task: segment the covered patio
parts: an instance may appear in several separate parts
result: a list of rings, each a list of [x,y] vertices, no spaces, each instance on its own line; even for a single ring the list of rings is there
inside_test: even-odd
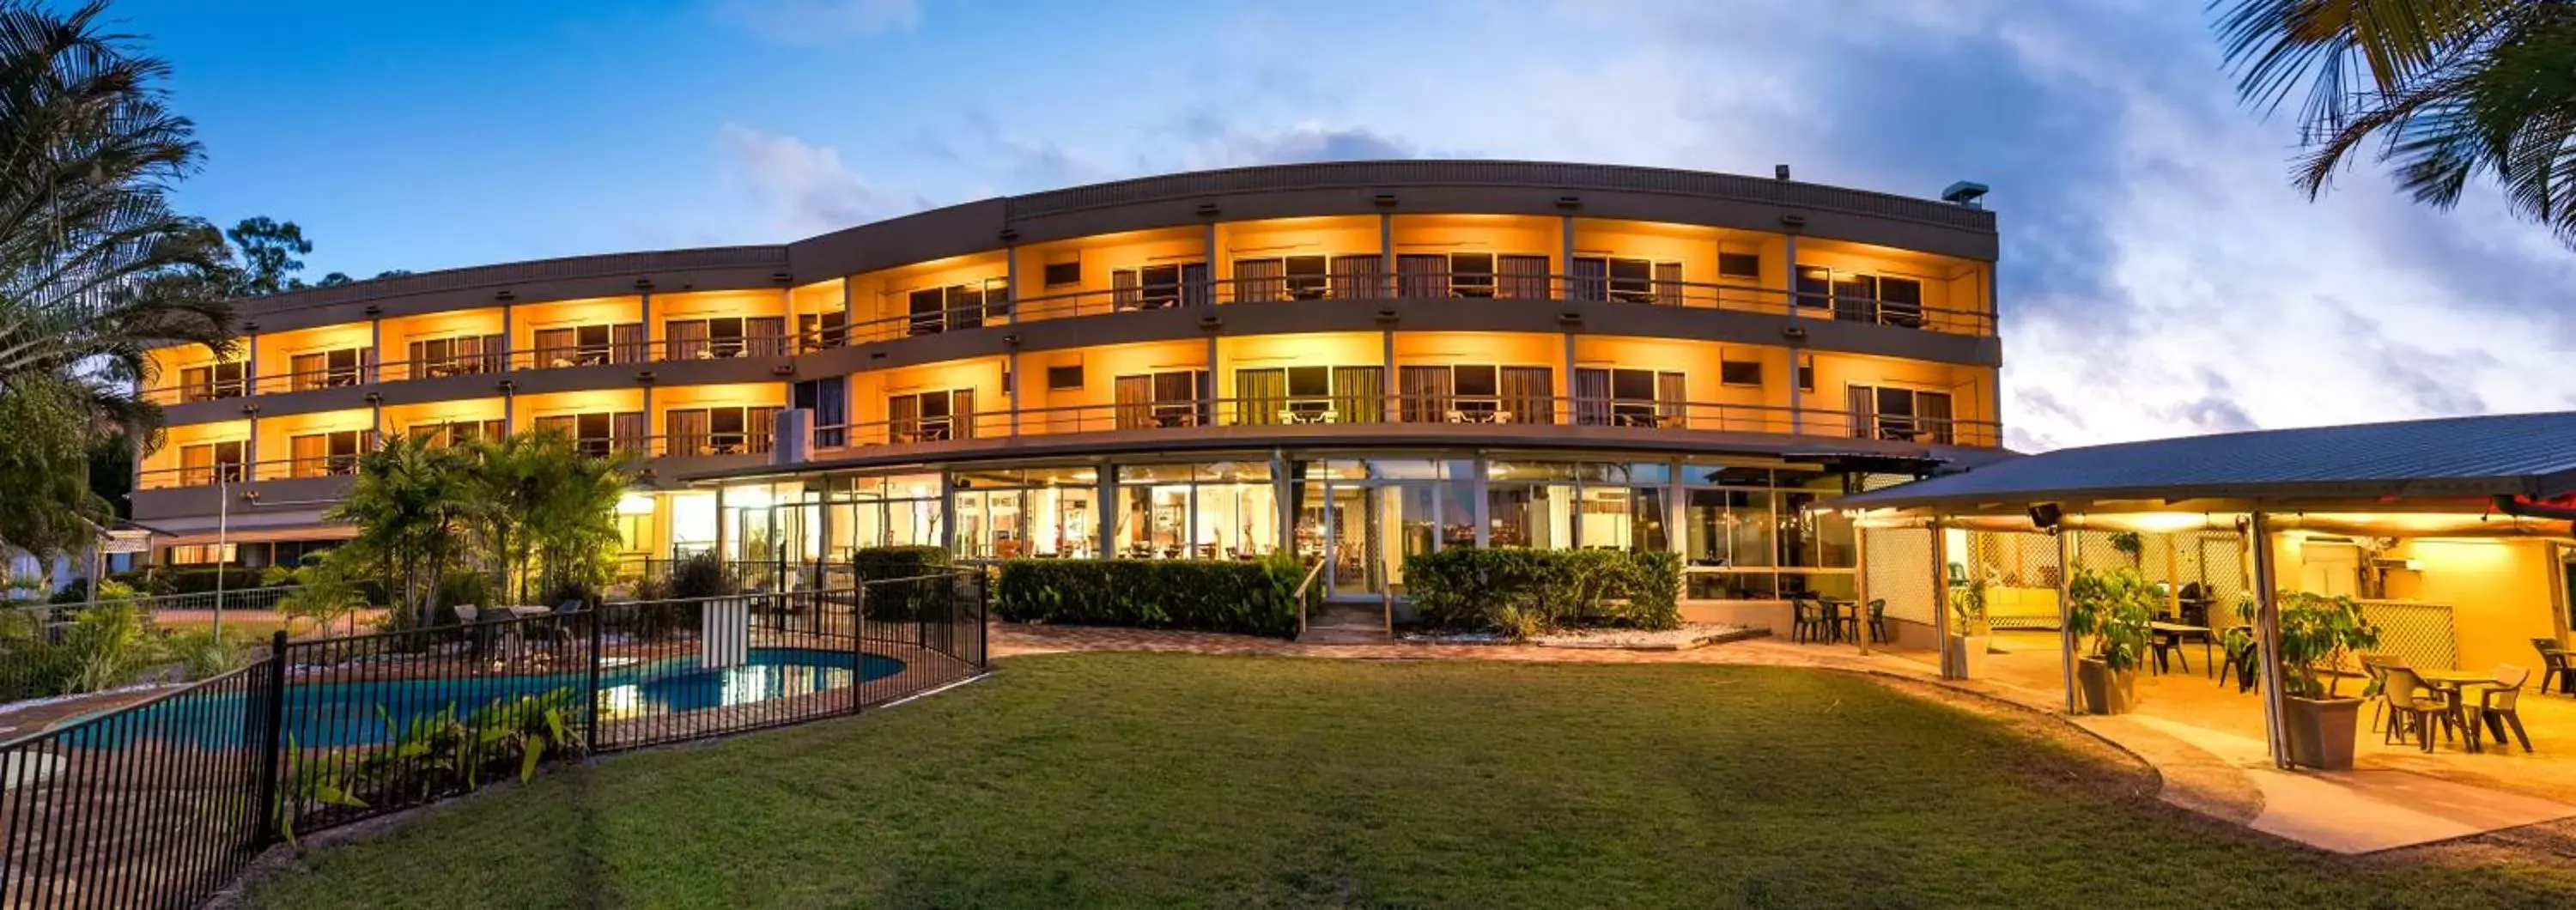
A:
[[[2427,703],[2461,705],[2460,720],[2484,729],[2491,714],[2504,733],[2434,726],[2430,744],[2383,733],[2384,698],[2363,705],[2353,771],[2298,776],[2324,778],[2390,771],[2576,805],[2576,685],[2548,668],[2567,660],[2571,564],[2575,564],[2576,414],[2537,414],[2254,432],[2062,450],[1840,498],[1833,503],[1862,527],[1864,600],[1884,600],[1889,616],[1921,617],[1921,632],[1950,627],[1955,593],[1981,581],[1991,633],[1973,659],[1960,660],[1963,643],[1948,636],[1900,636],[1890,651],[2032,704],[2079,712],[2075,664],[2090,649],[2067,630],[2068,583],[2080,572],[2135,571],[2161,598],[2129,722],[2146,725],[2233,762],[2289,770],[2277,659],[2279,591],[2350,597],[2382,636],[2373,657],[2443,685],[2413,693]],[[2341,695],[2360,696],[2372,685],[2356,661],[2336,683]],[[2242,677],[2228,660],[2230,641],[2250,669]],[[2530,748],[2504,718],[2509,706]],[[2410,779],[2377,780],[2402,792]]]

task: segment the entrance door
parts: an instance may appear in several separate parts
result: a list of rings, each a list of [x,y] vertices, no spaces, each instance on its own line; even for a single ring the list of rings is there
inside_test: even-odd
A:
[[[1365,597],[1403,593],[1403,560],[1409,556],[1434,552],[1438,530],[1434,485],[1426,483],[1388,483],[1371,485],[1334,485],[1328,489],[1317,524],[1324,530],[1331,595]]]

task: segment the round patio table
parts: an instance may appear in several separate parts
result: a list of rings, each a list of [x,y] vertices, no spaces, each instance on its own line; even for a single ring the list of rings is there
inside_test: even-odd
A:
[[[2493,684],[2495,680],[2493,672],[2458,669],[2419,669],[2414,671],[2418,678],[2443,696],[2455,712],[2463,707],[2466,687],[2481,684]],[[2476,722],[2462,716],[2463,738],[2469,752],[2481,752],[2482,748]]]

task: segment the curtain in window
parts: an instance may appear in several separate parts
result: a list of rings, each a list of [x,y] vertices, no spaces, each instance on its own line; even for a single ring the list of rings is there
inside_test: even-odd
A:
[[[1280,415],[1286,406],[1286,375],[1284,369],[1270,368],[1266,369],[1240,369],[1236,371],[1235,408],[1234,422],[1239,425],[1268,425],[1281,423]]]
[[[1680,306],[1684,304],[1683,267],[1678,263],[1656,263],[1653,268],[1655,302],[1661,305]]]
[[[1569,292],[1570,299],[1599,301],[1608,299],[1608,265],[1606,260],[1595,257],[1573,259]]]
[[[1334,367],[1333,374],[1333,397],[1339,421],[1347,423],[1382,423],[1386,417],[1386,393],[1384,368],[1376,366]]]
[[[951,410],[953,427],[950,438],[955,439],[972,438],[975,434],[975,418],[974,393],[972,389],[962,389],[951,392]]]
[[[1179,272],[1181,302],[1185,306],[1203,306],[1211,304],[1208,265],[1202,262],[1182,263]]]
[[[1112,272],[1112,301],[1114,310],[1124,312],[1141,308],[1142,302],[1139,273],[1135,270],[1123,269]]]
[[[535,334],[535,365],[540,368],[572,366],[576,352],[576,330],[571,328],[556,329],[540,329]]]
[[[921,428],[919,398],[913,395],[899,395],[888,398],[889,442],[906,443],[918,440]]]
[[[291,475],[298,478],[322,476],[327,473],[326,457],[329,452],[329,435],[305,435],[293,437],[291,441],[291,452],[292,462]]]
[[[1529,424],[1554,424],[1554,414],[1552,370],[1546,367],[1501,367],[1499,371],[1499,392],[1502,410],[1508,413],[1510,422]]]
[[[1579,425],[1603,426],[1611,424],[1611,374],[1609,370],[1598,368],[1578,368],[1572,373],[1575,423]]]
[[[669,359],[676,360],[703,359],[712,356],[708,322],[701,320],[666,322],[666,343]]]
[[[1238,302],[1269,302],[1281,300],[1285,297],[1284,262],[1278,259],[1244,259],[1236,261],[1234,270],[1235,298]]]
[[[613,364],[642,363],[651,360],[649,353],[649,343],[644,326],[641,322],[612,325],[610,359]]]
[[[1678,372],[1663,372],[1658,374],[1656,391],[1658,426],[1667,429],[1677,429],[1686,426],[1688,401],[1685,382],[1685,374]]]
[[[766,407],[751,407],[745,409],[744,422],[745,426],[744,451],[755,453],[766,453],[773,449],[775,438],[775,419],[778,409]]]
[[[1330,288],[1330,296],[1336,299],[1362,299],[1379,297],[1385,295],[1383,259],[1375,255],[1346,255],[1333,258],[1330,266],[1332,278]]]
[[[321,387],[326,366],[324,354],[301,354],[292,356],[290,362],[290,387],[297,391]]]
[[[616,412],[611,419],[611,442],[614,449],[627,451],[643,451],[647,445],[648,428],[645,412]]]
[[[750,318],[745,320],[745,338],[746,356],[766,357],[773,356],[784,356],[790,353],[784,316]]]
[[[1437,254],[1404,254],[1397,258],[1397,295],[1406,298],[1449,297],[1448,277],[1449,256]]]
[[[1452,368],[1445,366],[1405,366],[1399,368],[1400,396],[1400,419],[1405,422],[1445,422],[1454,397],[1454,382]]]
[[[1915,407],[1919,425],[1929,437],[1927,441],[1938,444],[1951,444],[1953,440],[1951,406],[1952,400],[1949,394],[1923,392],[1916,395]]]
[[[1504,255],[1497,258],[1497,274],[1496,297],[1510,299],[1544,299],[1548,297],[1547,279],[1549,266],[1547,257],[1530,255]]]
[[[1152,401],[1153,403],[1154,376],[1141,374],[1114,377],[1115,425],[1117,429],[1141,429],[1154,427]]]
[[[666,412],[665,455],[701,455],[707,450],[711,428],[710,413],[703,409],[671,410]]]
[[[1854,438],[1873,438],[1876,413],[1876,389],[1866,386],[1855,385],[1847,387],[1847,417],[1850,433]]]

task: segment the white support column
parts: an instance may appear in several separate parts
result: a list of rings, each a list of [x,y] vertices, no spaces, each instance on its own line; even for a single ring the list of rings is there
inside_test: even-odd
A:
[[[1020,350],[1014,345],[1008,355],[1009,401],[1010,412],[1009,427],[1011,435],[1017,437],[1022,433],[1022,398],[1021,391],[1028,381],[1022,371]]]
[[[1104,462],[1099,466],[1095,497],[1097,505],[1094,510],[1097,516],[1096,531],[1097,552],[1102,559],[1115,557],[1116,524],[1118,512],[1118,505],[1115,500],[1115,464]]]
[[[517,349],[515,338],[515,305],[506,302],[501,306],[503,322],[501,335],[502,341],[502,365],[504,372],[514,369],[513,360]],[[537,365],[530,363],[531,368]]]
[[[2246,532],[2253,550],[2254,590],[2256,598],[2256,612],[2253,620],[2262,677],[2262,697],[2268,745],[2276,766],[2290,768],[2284,720],[2284,681],[2280,659],[2278,586],[2276,576],[2274,545],[2267,513],[2257,511],[2248,516]]]
[[[2071,627],[2071,579],[2075,569],[2070,529],[2064,524],[2066,516],[2060,515],[2060,525],[2050,530],[2056,545],[2059,565],[2058,610],[2060,620],[2063,682],[2066,709],[2069,714],[2080,713],[2076,672],[2077,653],[2081,645]]]
[[[1945,530],[1939,518],[1933,518],[1928,524],[1931,535],[1930,542],[1934,632],[1940,665],[1940,675],[1944,678],[1957,678],[1952,671],[1957,662],[1951,655],[1951,638],[1949,634],[1948,559]]]
[[[1017,324],[1020,306],[1019,262],[1015,244],[1004,246],[1003,251],[1006,259],[1005,284],[1009,303],[1006,312],[1006,324],[1013,325]]]
[[[1802,339],[1793,334],[1788,340],[1788,350],[1791,373],[1788,394],[1791,435],[1803,435],[1803,398],[1799,375],[1799,368],[1805,355]],[[1798,279],[1797,234],[1787,232],[1784,236],[1784,306],[1786,317],[1794,327],[1799,318],[1797,293]]]
[[[382,319],[380,315],[370,316],[370,344],[364,359],[366,369],[362,372],[367,382],[379,382],[383,380],[380,369],[384,359],[382,329]],[[407,363],[407,370],[411,369]]]
[[[1385,283],[1379,292],[1389,297],[1398,296],[1396,281],[1396,260],[1393,248],[1392,231],[1392,212],[1380,211],[1380,244],[1382,279]]]
[[[1871,593],[1868,582],[1866,541],[1868,536],[1865,529],[1854,527],[1853,532],[1854,558],[1856,591],[1854,602],[1855,641],[1862,655],[1870,655],[1873,642],[1873,628],[1869,622]]]
[[[715,490],[714,494],[717,523],[716,531],[715,552],[720,561],[732,561],[729,545],[731,538],[731,521],[726,509],[726,488],[720,484]]]
[[[1283,449],[1273,448],[1269,461],[1274,486],[1274,530],[1276,534],[1274,548],[1295,554],[1295,532],[1297,493],[1290,475],[1290,468]]]
[[[1210,220],[1203,229],[1204,272],[1206,277],[1206,285],[1203,289],[1205,303],[1212,306],[1218,302],[1217,290],[1220,280],[1218,268],[1220,253],[1217,222]]]

